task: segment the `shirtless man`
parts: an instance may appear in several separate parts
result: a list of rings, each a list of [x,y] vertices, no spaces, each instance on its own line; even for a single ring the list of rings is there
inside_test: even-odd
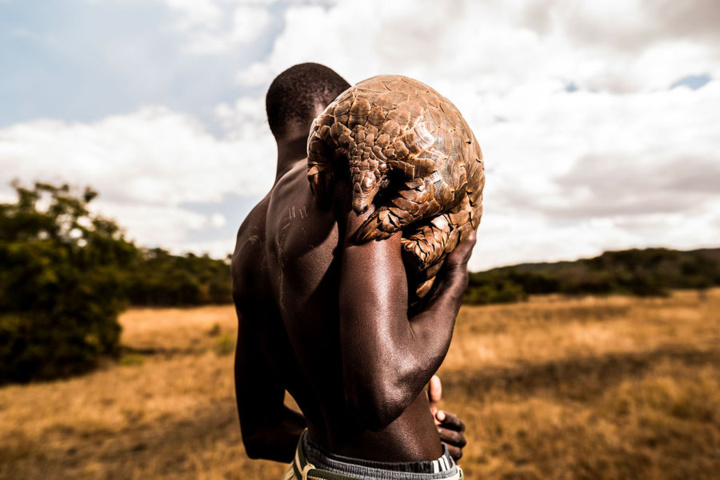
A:
[[[462,478],[448,451],[458,457],[464,444],[463,425],[455,416],[442,411],[434,420],[424,389],[446,355],[467,280],[467,265],[474,243],[474,235],[448,256],[433,296],[424,311],[408,317],[408,288],[401,252],[401,235],[354,246],[351,236],[373,210],[357,215],[350,209],[350,189],[344,181],[339,180],[332,207],[326,211],[317,207],[307,179],[306,143],[312,119],[350,85],[329,68],[316,64],[301,64],[284,71],[271,84],[266,100],[269,125],[278,145],[277,175],[271,191],[249,214],[239,230],[232,262],[233,294],[239,322],[235,369],[237,399],[243,441],[248,456],[293,463],[286,478],[298,478],[313,466],[326,471],[315,478]],[[283,405],[286,389],[302,410],[301,414]],[[327,471],[345,475],[327,477]]]

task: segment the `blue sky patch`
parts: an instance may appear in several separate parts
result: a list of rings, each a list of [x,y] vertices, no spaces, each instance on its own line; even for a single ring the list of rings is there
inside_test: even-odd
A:
[[[674,82],[669,88],[672,89],[681,86],[686,86],[693,90],[697,90],[703,87],[713,79],[707,74],[703,74],[701,75],[692,75],[684,77]]]

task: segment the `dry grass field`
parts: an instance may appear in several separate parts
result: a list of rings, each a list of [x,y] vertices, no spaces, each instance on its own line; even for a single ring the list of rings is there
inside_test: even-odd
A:
[[[679,292],[666,299],[539,297],[523,304],[462,308],[451,350],[440,373],[444,386],[444,408],[459,413],[468,425],[468,444],[462,464],[468,479],[720,479],[720,289],[702,296],[695,292]],[[0,479],[278,478],[285,467],[269,462],[247,460],[241,445],[233,394],[232,357],[235,318],[232,307],[209,307],[196,309],[132,310],[122,316],[124,356],[118,364],[108,364],[96,372],[69,380],[0,388]]]

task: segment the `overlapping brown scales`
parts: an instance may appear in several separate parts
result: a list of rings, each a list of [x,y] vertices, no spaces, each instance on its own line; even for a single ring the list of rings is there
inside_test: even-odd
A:
[[[430,289],[445,257],[478,226],[482,212],[482,193],[484,185],[484,169],[481,149],[471,130],[455,106],[428,86],[407,77],[392,75],[383,75],[364,80],[341,94],[313,123],[308,142],[308,176],[312,190],[321,204],[327,204],[331,196],[336,176],[349,176],[353,190],[352,207],[358,213],[363,213],[382,190],[384,199],[357,232],[356,241],[360,243],[386,237],[403,230],[403,255],[409,276],[415,283],[417,296],[423,298]]]

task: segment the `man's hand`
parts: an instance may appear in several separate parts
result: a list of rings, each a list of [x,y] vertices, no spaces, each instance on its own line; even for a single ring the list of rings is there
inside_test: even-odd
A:
[[[445,268],[467,268],[467,264],[471,256],[474,247],[477,241],[477,232],[474,230],[468,238],[457,245],[455,249],[445,258]]]
[[[429,305],[437,301],[441,301],[443,297],[454,298],[458,309],[462,303],[463,295],[467,288],[469,280],[467,264],[470,258],[477,239],[476,231],[473,231],[467,239],[457,245],[455,249],[446,257],[442,266],[437,275],[437,279],[425,305]]]
[[[442,387],[440,379],[436,374],[429,381],[427,393],[430,406],[430,410],[434,418],[441,441],[446,445],[451,456],[456,462],[463,456],[462,449],[467,443],[464,435],[465,425],[456,415],[437,409],[442,396]]]

